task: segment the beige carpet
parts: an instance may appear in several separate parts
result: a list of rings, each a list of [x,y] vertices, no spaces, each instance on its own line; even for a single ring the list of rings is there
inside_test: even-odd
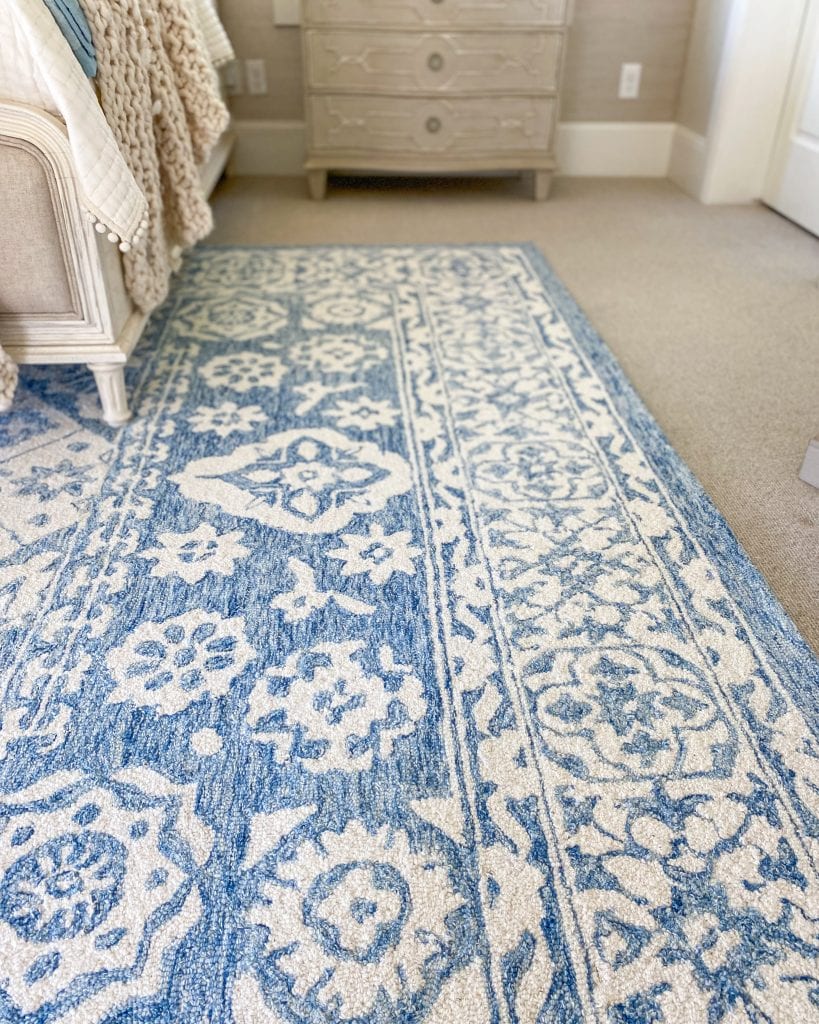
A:
[[[418,243],[532,241],[538,244],[614,352],[668,437],[708,491],[809,642],[819,652],[819,492],[800,482],[797,474],[808,440],[819,432],[819,240],[762,207],[703,207],[664,181],[558,179],[552,198],[545,204],[532,204],[519,181],[333,182],[326,202],[311,203],[301,180],[235,178],[223,182],[215,195],[216,230],[209,241],[226,244]]]

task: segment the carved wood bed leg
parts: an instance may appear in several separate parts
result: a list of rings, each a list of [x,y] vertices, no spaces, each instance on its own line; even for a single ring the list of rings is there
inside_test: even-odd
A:
[[[130,420],[132,414],[129,410],[124,378],[124,366],[120,364],[102,363],[88,363],[88,367],[93,373],[99,394],[102,408],[104,421],[112,426],[119,426]]]

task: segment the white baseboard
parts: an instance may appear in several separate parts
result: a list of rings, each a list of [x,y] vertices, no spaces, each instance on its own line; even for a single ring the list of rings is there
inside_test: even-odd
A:
[[[707,152],[707,138],[679,124],[675,128],[671,153],[669,176],[673,182],[694,198],[701,199],[705,179]]]
[[[559,125],[557,140],[558,173],[566,176],[615,177],[664,177],[668,175],[676,125],[669,123],[638,123],[570,122]],[[305,153],[305,125],[300,121],[247,120],[234,122],[233,127],[237,138],[229,170],[230,174],[238,176],[292,176],[301,174]]]
[[[559,125],[556,145],[559,174],[572,177],[668,177],[675,124],[667,122],[564,122]]]

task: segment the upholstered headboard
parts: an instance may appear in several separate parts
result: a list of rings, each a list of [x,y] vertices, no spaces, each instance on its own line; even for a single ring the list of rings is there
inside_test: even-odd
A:
[[[119,252],[95,232],[81,203],[65,126],[49,113],[27,105],[0,100],[0,341],[8,353],[19,362],[51,362],[86,361],[103,345],[118,337],[134,311],[123,284]]]
[[[77,314],[79,310],[70,284],[60,240],[48,170],[42,153],[31,143],[23,140],[0,136],[0,282],[0,312],[23,314]]]

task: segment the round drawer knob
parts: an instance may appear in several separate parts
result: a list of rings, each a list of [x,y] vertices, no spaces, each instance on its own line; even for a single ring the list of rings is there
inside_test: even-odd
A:
[[[435,116],[430,116],[426,122],[426,130],[430,133],[434,134],[440,131],[442,125],[440,119]]]
[[[439,4],[443,2],[443,0],[432,0],[432,3],[437,4]]]
[[[440,53],[435,52],[429,55],[427,62],[428,67],[431,71],[436,72],[440,71],[443,67],[444,63],[444,59]]]

